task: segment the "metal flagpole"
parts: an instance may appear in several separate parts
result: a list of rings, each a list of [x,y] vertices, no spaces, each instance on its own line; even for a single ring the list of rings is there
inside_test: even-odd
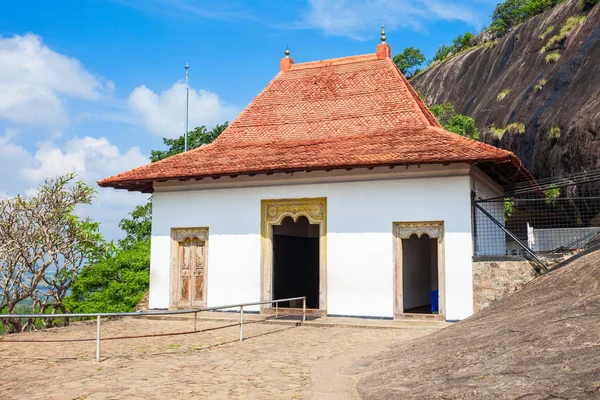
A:
[[[189,66],[187,62],[185,67],[186,73],[186,110],[185,131],[185,135],[184,151],[188,151],[188,135],[189,113]]]

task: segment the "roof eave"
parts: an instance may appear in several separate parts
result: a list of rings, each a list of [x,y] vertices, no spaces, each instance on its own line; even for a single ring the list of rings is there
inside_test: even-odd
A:
[[[130,191],[136,191],[144,193],[153,193],[153,183],[158,181],[162,182],[172,180],[187,181],[191,180],[216,179],[228,176],[233,177],[242,176],[267,175],[279,173],[290,173],[306,171],[326,171],[346,169],[348,170],[365,168],[386,167],[392,168],[401,166],[424,165],[446,165],[462,163],[474,165],[482,163],[504,163],[509,162],[519,169],[527,180],[534,181],[533,177],[522,165],[516,156],[509,156],[500,158],[484,160],[477,159],[457,160],[435,160],[424,162],[407,162],[369,163],[340,165],[333,166],[329,165],[322,165],[291,168],[252,170],[242,172],[236,171],[230,171],[217,174],[196,175],[184,176],[165,176],[145,179],[127,180],[115,180],[105,179],[97,182],[99,186],[108,188],[123,189]]]

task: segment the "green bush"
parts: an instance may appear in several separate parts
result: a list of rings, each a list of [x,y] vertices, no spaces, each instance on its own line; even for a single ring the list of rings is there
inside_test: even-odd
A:
[[[112,257],[108,258],[84,268],[71,287],[71,295],[65,299],[65,304],[70,312],[77,313],[112,312],[131,312],[142,298],[148,289],[149,285],[150,241],[133,243],[128,249],[121,250]]]
[[[554,48],[564,41],[574,29],[585,22],[586,18],[585,16],[573,16],[568,18],[564,25],[561,28],[560,32],[556,35],[551,37],[546,44],[540,51],[540,55],[544,53],[549,49]]]
[[[443,128],[453,133],[476,140],[479,140],[480,137],[478,129],[473,118],[461,114],[457,114],[454,106],[450,103],[442,103],[444,104],[431,105],[429,108]]]
[[[492,137],[499,140],[502,139],[503,135],[505,134],[506,130],[505,128],[497,127],[496,126],[493,122],[492,124],[489,128],[489,130],[492,135]]]
[[[561,54],[557,52],[554,52],[547,54],[545,58],[546,64],[548,64],[556,62],[560,59],[561,55]]]
[[[499,102],[501,101],[510,93],[511,89],[509,88],[504,88],[497,96],[497,102]]]
[[[521,135],[525,133],[526,128],[524,124],[519,122],[514,122],[506,126],[506,131],[510,133],[517,134]]]
[[[545,79],[540,79],[536,85],[534,87],[534,92],[536,92],[536,93],[542,90],[546,84],[547,82],[547,80]]]
[[[559,127],[555,126],[550,129],[548,133],[548,137],[551,139],[558,139],[560,138],[561,130]]]
[[[435,55],[434,56],[431,64],[432,64],[437,61],[438,62],[444,61],[449,55],[452,51],[452,47],[444,45],[441,45],[437,50]]]
[[[468,32],[466,34],[460,35],[453,40],[452,47],[455,52],[458,52],[463,51],[473,46],[473,41],[475,37],[476,36],[472,33]]]
[[[492,21],[489,28],[494,32],[500,34],[504,34],[509,29],[517,25],[534,16],[544,12],[552,8],[564,0],[508,0],[497,5],[492,15]]]
[[[552,26],[548,26],[546,29],[539,37],[540,40],[544,40],[544,38],[554,30],[554,26],[550,25]]]

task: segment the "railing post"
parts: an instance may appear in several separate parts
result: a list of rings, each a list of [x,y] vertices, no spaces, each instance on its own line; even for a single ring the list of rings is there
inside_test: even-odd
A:
[[[275,302],[275,318],[279,317],[278,316],[278,302]]]
[[[196,311],[194,314],[194,332],[198,331],[197,330],[197,316],[198,312]]]
[[[100,363],[100,345],[101,325],[101,318],[98,314],[97,319],[97,323],[96,342],[96,361]]]
[[[243,317],[244,307],[242,306],[240,306],[240,342],[243,341]]]
[[[302,322],[304,323],[306,320],[306,297],[304,297],[303,300],[303,315]]]

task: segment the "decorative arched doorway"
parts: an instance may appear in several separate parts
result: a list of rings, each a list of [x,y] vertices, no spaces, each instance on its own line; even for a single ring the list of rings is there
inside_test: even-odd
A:
[[[432,302],[437,302],[437,314],[441,317],[445,317],[445,275],[444,252],[444,235],[443,222],[433,221],[435,222],[398,222],[393,224],[395,261],[395,278],[394,283],[395,289],[394,318],[404,318],[410,315],[432,314],[432,311],[424,310],[428,306],[432,306]],[[433,292],[437,293],[436,300],[429,297]],[[432,301],[427,304],[428,299]]]
[[[325,315],[327,302],[326,295],[327,272],[326,267],[326,198],[308,198],[301,199],[262,200],[261,209],[261,226],[262,246],[261,269],[261,301],[273,300],[275,295],[295,294],[288,297],[307,296],[307,307],[319,310],[318,314]],[[285,268],[302,268],[298,263],[290,263],[286,266],[278,265],[287,262],[285,252],[296,253],[306,253],[308,258],[303,260],[311,270],[301,274],[291,271],[286,272]],[[293,288],[285,282],[298,278],[307,285]],[[270,305],[263,305],[260,312],[267,313],[273,312]],[[295,246],[307,246],[299,251]],[[313,271],[312,264],[317,264]],[[280,250],[277,255],[276,248]]]

